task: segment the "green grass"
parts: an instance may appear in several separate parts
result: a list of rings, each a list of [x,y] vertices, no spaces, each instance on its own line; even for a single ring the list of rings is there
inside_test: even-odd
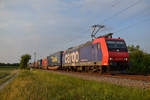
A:
[[[0,82],[2,78],[9,75],[10,73],[9,72],[1,71],[0,72]]]
[[[18,69],[16,68],[18,67],[10,66],[0,66],[0,77],[3,76],[4,76],[6,77],[0,78],[0,84],[0,85],[5,82],[14,74],[14,70]],[[5,75],[6,75],[7,76],[5,76]]]
[[[10,73],[7,72],[0,72],[0,77],[4,76],[5,75]]]
[[[43,71],[36,70],[32,71],[22,70],[14,81],[11,82],[8,86],[3,89],[0,93],[1,100],[150,100],[150,90],[144,89],[131,88],[127,87],[119,86],[101,82],[92,81],[84,80],[77,78],[76,78],[69,76],[51,73],[50,73]]]

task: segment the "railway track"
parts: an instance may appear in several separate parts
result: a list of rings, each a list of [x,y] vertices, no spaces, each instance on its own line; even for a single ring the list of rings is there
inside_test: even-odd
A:
[[[10,74],[5,74],[1,76],[0,75],[0,79],[1,79],[9,75]]]
[[[120,74],[116,74],[114,75],[106,73],[107,74],[103,74],[88,72],[69,72],[58,70],[54,71],[48,70],[48,72],[51,72],[61,74],[67,75],[75,77],[77,77],[88,80],[92,80],[104,82],[110,83],[118,85],[128,86],[132,87],[145,88],[149,88],[150,90],[150,75],[145,76],[143,75],[136,75]]]
[[[17,73],[14,73],[11,77],[7,78],[9,79],[7,80],[2,84],[0,86],[0,91],[8,84],[18,75],[18,71]]]
[[[125,79],[136,80],[150,82],[150,75],[138,75],[124,74],[111,74],[109,73],[101,74],[97,72],[70,72],[72,71],[68,72],[60,70],[58,70],[58,72],[69,73],[78,74],[85,75],[96,76],[96,77],[100,76],[101,78],[101,76],[106,77],[116,78]]]

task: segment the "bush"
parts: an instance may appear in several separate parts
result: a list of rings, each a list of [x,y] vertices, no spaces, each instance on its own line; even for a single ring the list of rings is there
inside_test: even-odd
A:
[[[129,59],[130,63],[130,66],[128,71],[131,73],[138,74],[150,74],[150,54],[146,53],[140,49],[140,46],[135,46],[131,45],[133,46],[128,46],[128,48],[130,56],[130,61]]]

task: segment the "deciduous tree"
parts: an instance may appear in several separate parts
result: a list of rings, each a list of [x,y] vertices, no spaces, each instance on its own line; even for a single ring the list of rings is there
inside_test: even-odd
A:
[[[29,60],[31,59],[31,55],[27,54],[25,54],[21,56],[20,67],[22,69],[23,69],[27,68]]]
[[[138,44],[137,46],[131,45],[132,46],[128,46],[128,48],[130,56],[130,60],[128,61],[130,61],[130,65],[129,72],[137,74],[150,74],[150,54],[147,53],[140,49],[140,47]]]

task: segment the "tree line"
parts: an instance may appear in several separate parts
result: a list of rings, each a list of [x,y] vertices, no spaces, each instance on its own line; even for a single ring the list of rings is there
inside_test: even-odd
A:
[[[141,49],[139,45],[133,46],[135,45],[130,45],[132,46],[128,46],[129,56],[130,56],[129,63],[129,67],[128,71],[129,73],[138,74],[150,74],[150,54],[145,52]]]
[[[19,66],[19,63],[11,63],[13,64],[9,63],[0,63],[0,66]]]

